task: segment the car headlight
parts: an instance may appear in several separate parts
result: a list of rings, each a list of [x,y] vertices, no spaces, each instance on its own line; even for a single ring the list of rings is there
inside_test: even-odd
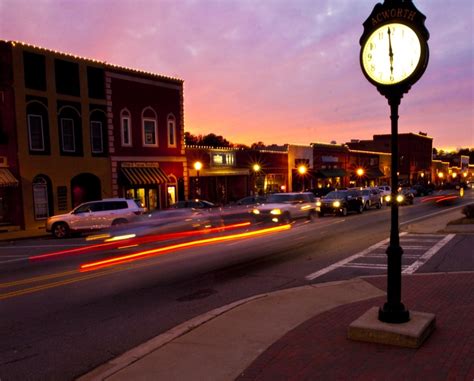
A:
[[[281,210],[279,209],[274,209],[270,211],[270,214],[275,215],[281,215]]]
[[[340,201],[334,201],[332,205],[334,206],[332,207],[339,208],[341,205]]]
[[[404,196],[402,195],[397,195],[396,199],[398,203],[399,203],[403,202],[404,198]]]
[[[317,201],[316,204],[316,206],[320,207],[322,204],[320,201]]]
[[[390,194],[389,196],[388,194],[386,197],[385,195],[385,200],[386,202],[390,202],[391,198]]]
[[[254,209],[253,208],[252,213],[256,215],[260,214],[260,211],[258,209]]]

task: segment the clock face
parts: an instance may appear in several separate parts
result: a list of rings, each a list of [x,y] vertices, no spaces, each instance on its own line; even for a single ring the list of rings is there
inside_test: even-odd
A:
[[[390,85],[400,83],[412,75],[416,69],[421,58],[421,45],[418,35],[409,27],[400,23],[391,23],[382,26],[375,30],[369,37],[365,43],[361,52],[362,66],[366,74],[375,82],[385,85]]]

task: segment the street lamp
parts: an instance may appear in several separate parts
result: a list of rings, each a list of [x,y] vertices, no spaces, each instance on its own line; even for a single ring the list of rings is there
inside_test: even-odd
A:
[[[254,173],[254,193],[258,195],[259,194],[258,183],[258,175],[261,169],[261,167],[258,163],[254,163],[256,164],[253,164],[252,169]]]
[[[365,172],[363,168],[358,168],[356,171],[356,173],[359,179],[360,186],[362,186],[362,178],[361,180],[362,176],[366,173]]]
[[[412,1],[396,0],[385,0],[383,4],[377,3],[372,12],[363,24],[364,31],[360,39],[360,64],[364,75],[369,82],[375,86],[381,95],[385,96],[390,107],[391,131],[391,167],[392,201],[397,197],[399,156],[398,143],[398,116],[399,107],[402,98],[423,75],[427,67],[429,55],[428,41],[429,33],[424,24],[426,17],[415,6]],[[399,228],[398,202],[391,202],[391,219],[390,242],[386,252],[387,256],[387,301],[379,310],[378,317],[380,321],[388,323],[404,323],[410,320],[410,314],[401,301],[401,262],[403,251],[400,245]]]
[[[307,171],[307,167],[305,165],[301,165],[298,167],[298,171],[301,176],[302,180],[302,191],[306,190],[305,189],[305,181],[304,177]]]
[[[196,161],[193,166],[196,171],[196,177],[195,194],[197,199],[199,195],[200,194],[199,183],[199,172],[202,168],[203,165],[202,164],[200,161]]]

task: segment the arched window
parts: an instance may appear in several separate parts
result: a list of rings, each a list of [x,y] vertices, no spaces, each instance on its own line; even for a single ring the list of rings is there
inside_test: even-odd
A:
[[[157,123],[157,119],[156,112],[150,107],[148,107],[143,110],[142,115],[143,137],[143,147],[158,147]]]
[[[174,149],[177,145],[176,138],[176,119],[173,114],[169,114],[167,120],[168,143],[168,147],[174,147]]]
[[[90,128],[91,150],[92,154],[100,156],[106,152],[107,135],[106,134],[106,115],[104,110],[99,109],[95,109],[91,111],[90,118]]]
[[[61,154],[66,155],[79,156],[83,154],[82,135],[82,125],[80,112],[77,108],[70,105],[65,105],[58,110],[58,121],[60,144],[60,150]]]
[[[48,154],[50,150],[49,135],[49,126],[47,106],[42,102],[35,100],[27,103],[27,117],[28,137],[29,151],[33,154]]]
[[[48,185],[49,181],[45,176],[39,175],[34,178],[32,183],[33,189],[34,216],[35,220],[40,220],[47,219],[49,215],[49,201],[48,192],[49,194]]]
[[[130,112],[126,109],[122,109],[120,116],[121,130],[121,145],[124,147],[131,147],[132,145],[131,123],[131,116]]]

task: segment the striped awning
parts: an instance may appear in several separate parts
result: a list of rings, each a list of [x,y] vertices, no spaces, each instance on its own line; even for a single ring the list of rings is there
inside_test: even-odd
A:
[[[169,180],[167,176],[161,168],[155,167],[122,167],[121,170],[122,173],[128,182],[132,185],[146,185],[163,184],[169,182]]]
[[[13,175],[9,170],[8,168],[0,168],[0,187],[14,187],[18,186],[19,182]]]

